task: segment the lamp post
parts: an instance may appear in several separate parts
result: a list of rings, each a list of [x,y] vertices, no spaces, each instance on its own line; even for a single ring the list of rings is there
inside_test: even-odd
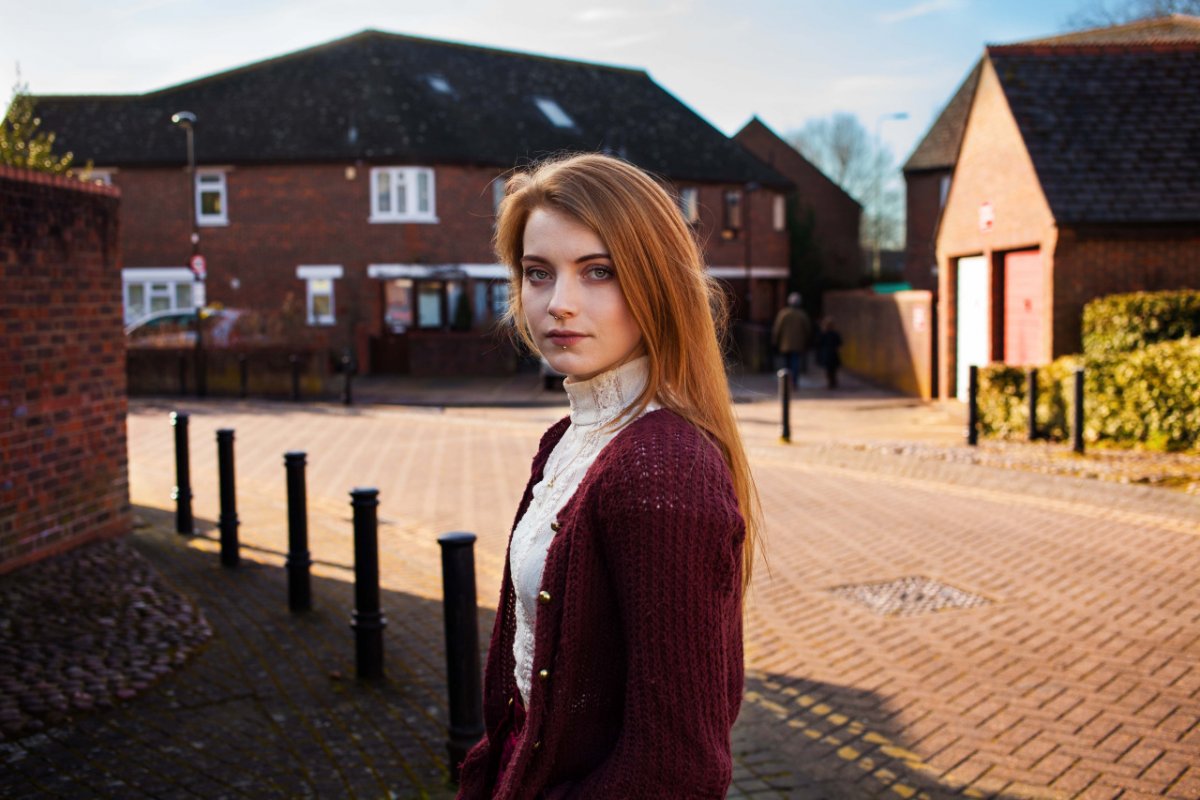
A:
[[[741,210],[742,233],[744,238],[744,249],[746,293],[745,298],[746,306],[746,322],[749,324],[753,322],[753,294],[751,226],[751,195],[759,189],[759,184],[755,182],[749,182],[745,184],[742,197]]]
[[[189,111],[180,111],[172,115],[171,122],[184,129],[186,136],[189,190],[191,256],[189,260],[189,266],[194,275],[193,303],[195,310],[194,328],[195,332],[195,377],[198,397],[206,396],[206,379],[203,355],[203,334],[201,314],[203,303],[196,303],[203,291],[204,272],[203,261],[200,255],[196,200],[195,159],[194,150],[194,126],[197,120],[196,115]]]
[[[881,274],[881,243],[883,167],[881,161],[883,153],[882,132],[883,122],[890,120],[903,120],[908,118],[908,112],[893,112],[881,115],[877,119],[875,133],[876,152],[875,157],[875,218],[873,228],[873,245],[872,278],[878,280]]]

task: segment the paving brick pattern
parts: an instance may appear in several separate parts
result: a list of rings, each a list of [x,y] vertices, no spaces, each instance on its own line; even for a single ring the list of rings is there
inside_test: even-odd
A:
[[[781,446],[767,423],[744,425],[768,523],[767,550],[747,606],[747,692],[734,737],[735,778],[730,797],[855,798],[886,797],[1199,797],[1200,788],[1200,498],[1176,493],[821,444],[819,415],[799,407],[800,444]],[[138,400],[129,419],[131,489],[138,515],[152,523],[133,537],[140,552],[202,607],[214,630],[213,640],[188,668],[130,702],[0,750],[0,795],[18,797],[418,797],[446,795],[438,533],[474,530],[482,628],[487,633],[498,590],[508,528],[538,435],[559,413],[556,409],[428,410],[190,402],[196,516],[210,527],[217,514],[215,429],[236,428],[244,568],[222,571],[211,539],[183,540],[168,531],[173,472],[168,405]],[[363,484],[381,489],[381,571],[385,596],[388,681],[366,686],[352,679],[349,489]],[[297,448],[309,452],[310,525],[318,610],[305,618],[288,614],[281,562],[286,540],[283,452]],[[988,598],[989,606],[883,618],[828,591],[839,585],[884,581],[918,574]]]

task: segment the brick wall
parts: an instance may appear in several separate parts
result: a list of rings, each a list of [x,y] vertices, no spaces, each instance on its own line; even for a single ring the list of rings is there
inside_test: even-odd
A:
[[[936,236],[941,206],[941,182],[950,176],[950,171],[942,169],[905,173],[906,189],[906,246],[904,272],[905,280],[915,289],[936,291],[937,287],[937,277],[933,269],[936,265]]]
[[[118,536],[130,529],[125,421],[126,407],[118,222],[119,195],[117,190],[0,166],[0,573],[95,538]]]
[[[1059,236],[1055,253],[1053,357],[1081,350],[1082,307],[1089,301],[1109,294],[1142,291],[1172,290],[1181,288],[1200,289],[1200,224],[1064,227]]]
[[[278,311],[288,296],[304,304],[306,283],[295,276],[297,265],[337,264],[344,268],[344,277],[334,282],[339,324],[330,333],[330,344],[338,348],[347,344],[353,326],[361,363],[366,364],[366,339],[382,335],[382,283],[367,276],[367,265],[390,263],[449,264],[494,263],[490,244],[494,219],[491,183],[500,172],[496,168],[446,165],[436,165],[436,224],[370,224],[370,165],[340,163],[289,165],[238,165],[226,172],[228,225],[200,227],[201,247],[208,264],[207,301],[233,307]],[[183,267],[191,253],[188,174],[179,168],[122,168],[116,172],[114,182],[122,191],[121,245],[126,267]],[[724,242],[720,236],[723,185],[700,185],[701,216],[697,234],[706,245],[710,265],[740,265],[745,262],[745,241]],[[787,235],[771,227],[771,191],[751,195],[752,259],[755,265],[787,265]],[[343,317],[357,313],[358,323]]]
[[[916,290],[880,295],[868,290],[828,292],[825,297],[825,312],[835,320],[835,326],[843,337],[842,360],[846,368],[876,383],[894,388],[907,394],[927,399],[932,397],[934,326],[932,297],[930,291]]]

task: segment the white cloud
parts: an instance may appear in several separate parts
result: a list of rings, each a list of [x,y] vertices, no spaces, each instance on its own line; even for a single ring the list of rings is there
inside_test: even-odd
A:
[[[611,7],[594,7],[583,10],[575,15],[575,19],[580,22],[589,23],[628,19],[633,15],[626,9]]]
[[[920,1],[900,10],[878,15],[877,20],[885,24],[890,24],[928,15],[939,12],[951,10],[964,6],[964,0],[920,0]]]

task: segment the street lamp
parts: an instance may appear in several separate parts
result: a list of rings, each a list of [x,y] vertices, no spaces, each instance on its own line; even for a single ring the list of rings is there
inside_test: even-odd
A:
[[[890,120],[903,120],[908,118],[908,112],[893,112],[877,117],[875,136],[876,153],[875,158],[875,219],[873,229],[873,250],[872,271],[874,280],[879,280],[881,273],[881,243],[883,166],[881,162],[883,153],[882,128],[884,122]]]
[[[193,305],[195,309],[194,327],[195,331],[195,375],[197,395],[203,398],[206,394],[206,379],[203,354],[203,337],[201,319],[202,304],[196,303],[202,290],[203,274],[202,260],[199,253],[199,238],[196,203],[195,159],[194,148],[194,126],[197,120],[196,115],[189,111],[180,111],[172,115],[171,122],[185,130],[188,167],[191,251],[189,266],[193,270],[195,287],[193,293]]]

